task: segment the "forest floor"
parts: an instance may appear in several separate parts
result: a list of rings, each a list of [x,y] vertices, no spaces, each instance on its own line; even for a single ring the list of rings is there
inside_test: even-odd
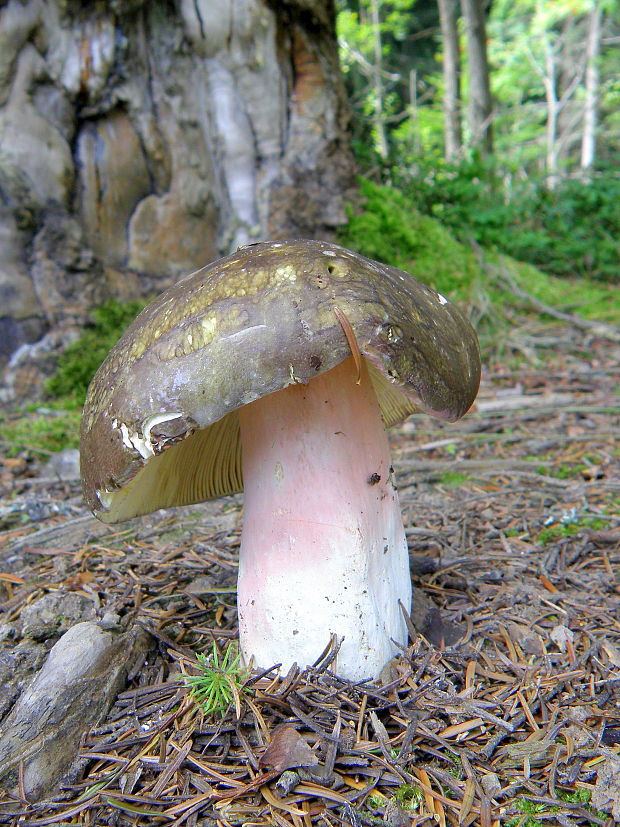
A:
[[[497,358],[487,362],[476,408],[453,426],[416,415],[391,434],[394,464],[410,547],[415,589],[410,646],[377,684],[350,684],[329,673],[329,651],[317,666],[281,677],[265,672],[248,675],[223,718],[207,717],[191,696],[181,674],[197,674],[196,652],[211,653],[214,640],[222,652],[236,636],[235,580],[241,518],[239,498],[158,514],[118,527],[104,527],[86,514],[76,482],[55,482],[29,463],[2,459],[4,531],[0,531],[0,621],[13,626],[13,640],[4,642],[6,657],[20,644],[19,618],[24,608],[50,592],[75,592],[94,604],[97,616],[112,613],[124,627],[136,621],[151,632],[157,646],[121,692],[106,718],[82,740],[78,767],[53,799],[35,804],[0,790],[0,824],[164,825],[417,825],[613,825],[620,817],[620,345],[571,326],[530,319]]]

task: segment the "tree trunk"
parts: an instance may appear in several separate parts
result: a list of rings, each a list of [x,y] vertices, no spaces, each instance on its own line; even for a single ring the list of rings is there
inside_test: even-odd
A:
[[[489,72],[487,59],[485,15],[481,0],[460,0],[466,27],[469,81],[469,100],[468,115],[472,146],[476,147],[489,154],[493,151],[492,128],[492,100],[490,90]]]
[[[374,58],[372,76],[374,88],[374,106],[373,119],[376,147],[381,158],[386,159],[388,155],[388,147],[384,121],[384,94],[382,73],[383,69],[382,46],[379,10],[379,0],[371,0],[371,15],[373,38]]]
[[[547,39],[545,43],[545,67],[544,82],[547,110],[546,133],[546,162],[547,186],[551,189],[555,188],[559,180],[558,160],[559,156],[558,135],[558,120],[560,107],[557,95],[556,58],[551,45]]]
[[[461,101],[460,92],[460,67],[459,42],[457,24],[458,13],[457,0],[438,0],[438,5],[440,17],[443,43],[443,56],[442,61],[444,85],[443,101],[445,156],[446,161],[452,161],[456,159],[461,151],[462,137],[461,131],[460,110]]]
[[[0,9],[0,302],[0,370],[17,347],[44,337],[38,348],[55,348],[58,332],[83,323],[89,307],[110,297],[125,299],[160,291],[181,275],[245,243],[261,239],[296,236],[329,237],[345,219],[343,196],[352,183],[354,170],[347,134],[347,110],[339,71],[333,0],[152,0],[86,4],[71,0],[10,0]],[[21,396],[22,390],[14,372],[0,399]]]
[[[596,143],[597,104],[599,89],[599,79],[598,60],[600,52],[601,30],[601,21],[602,15],[600,5],[596,1],[590,13],[586,54],[585,91],[583,114],[583,128],[581,150],[581,170],[588,175],[595,161]]]

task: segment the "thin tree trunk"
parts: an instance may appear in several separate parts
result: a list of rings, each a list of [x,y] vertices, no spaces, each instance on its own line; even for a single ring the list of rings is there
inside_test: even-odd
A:
[[[412,139],[412,146],[413,152],[416,157],[421,155],[422,149],[419,128],[419,120],[417,90],[418,76],[417,70],[411,69],[409,75],[409,89],[410,111],[410,116]]]
[[[459,42],[457,25],[458,9],[456,0],[438,0],[438,4],[443,42],[443,58],[442,62],[444,85],[443,104],[445,157],[446,161],[451,161],[458,157],[461,149],[462,139],[460,115],[461,98],[460,89],[460,79]]]
[[[581,150],[581,168],[584,173],[588,173],[594,164],[596,149],[597,102],[599,89],[599,77],[598,60],[600,52],[601,28],[601,9],[599,3],[595,2],[590,14],[587,47],[585,82],[585,95],[583,115],[583,128]]]
[[[486,37],[485,14],[481,0],[461,0],[461,6],[466,25],[469,78],[469,105],[468,112],[472,146],[477,147],[489,154],[493,151],[492,128],[492,104],[486,46]]]
[[[388,155],[388,146],[383,117],[384,99],[382,72],[382,47],[379,10],[380,0],[371,0],[371,16],[374,46],[373,80],[374,86],[374,124],[377,149],[381,158],[385,159]]]
[[[557,129],[558,111],[558,103],[556,87],[556,77],[555,58],[551,46],[548,42],[546,46],[545,69],[545,87],[547,110],[546,141],[546,161],[547,183],[551,190],[556,186],[558,177]]]

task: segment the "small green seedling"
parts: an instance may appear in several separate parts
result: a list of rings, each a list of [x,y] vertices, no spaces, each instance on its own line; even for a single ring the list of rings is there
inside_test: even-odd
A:
[[[410,811],[415,810],[419,807],[423,800],[424,796],[422,789],[412,784],[402,784],[397,789],[394,796],[394,799],[403,810]]]
[[[238,706],[238,700],[241,693],[249,691],[243,685],[247,677],[247,672],[240,664],[240,655],[231,644],[227,647],[222,659],[214,641],[211,655],[197,654],[197,659],[200,665],[200,673],[196,675],[184,675],[184,681],[190,688],[190,695],[201,708],[206,715],[217,715],[222,718],[233,702]]]

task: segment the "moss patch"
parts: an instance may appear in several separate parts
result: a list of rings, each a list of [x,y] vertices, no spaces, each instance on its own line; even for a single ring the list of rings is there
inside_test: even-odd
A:
[[[80,412],[75,410],[65,410],[56,404],[33,410],[24,409],[5,419],[0,425],[0,442],[4,456],[13,457],[25,453],[46,456],[66,448],[77,448],[79,443]]]
[[[76,409],[83,405],[88,385],[97,369],[109,351],[119,338],[123,331],[144,306],[143,302],[134,301],[123,303],[111,300],[92,310],[90,324],[86,327],[82,336],[68,347],[60,357],[56,374],[46,383],[46,392],[69,408]]]
[[[436,219],[418,212],[410,199],[398,190],[361,180],[360,187],[365,207],[357,212],[350,208],[349,222],[340,235],[340,243],[364,255],[401,268],[456,301],[474,308],[472,317],[501,318],[507,305],[519,306],[519,300],[501,286],[501,280],[493,277],[505,273],[525,292],[548,305],[588,318],[620,324],[620,287],[586,279],[569,279],[550,276],[528,264],[524,264],[494,250],[477,250],[460,242]]]

